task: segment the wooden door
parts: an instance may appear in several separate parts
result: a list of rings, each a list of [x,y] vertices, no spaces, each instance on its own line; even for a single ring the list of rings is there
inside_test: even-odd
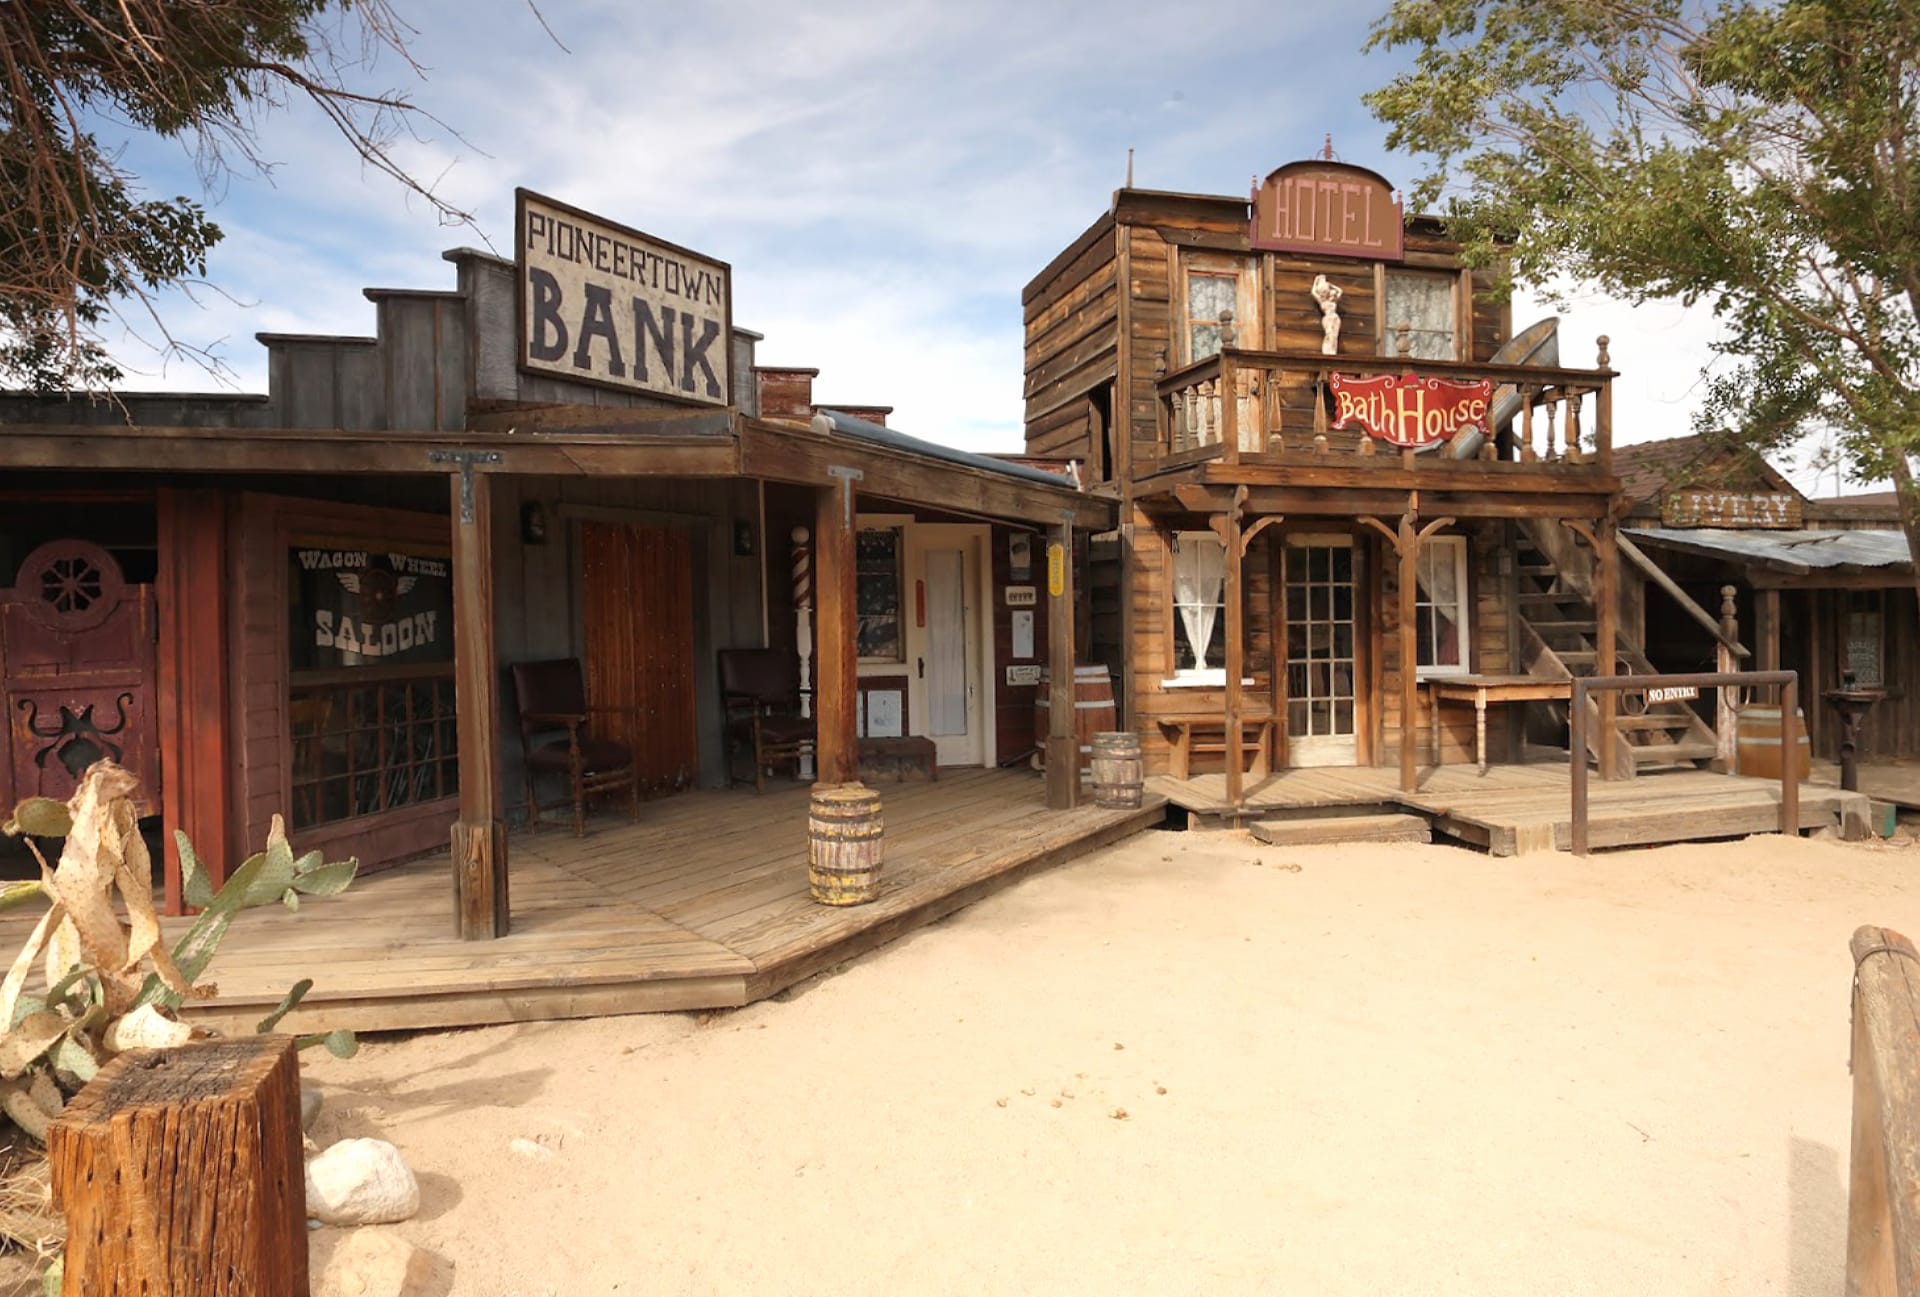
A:
[[[5,760],[0,762],[0,803],[9,811],[18,800],[35,794],[66,801],[86,768],[101,758],[112,758],[140,779],[138,803],[143,814],[158,811],[161,791],[154,695],[156,627],[151,585],[129,585],[109,552],[86,541],[69,539],[42,544],[25,558],[12,588],[0,588],[0,699],[7,713]]]
[[[1353,545],[1349,536],[1302,536],[1289,538],[1285,548],[1284,581],[1286,635],[1287,707],[1286,727],[1289,764],[1296,766],[1356,764],[1360,680]]]
[[[583,569],[585,637],[584,665],[591,704],[632,710],[624,714],[593,717],[606,735],[634,746],[641,783],[652,791],[686,788],[695,783],[699,766],[694,662],[692,549],[689,534],[680,528],[588,523],[583,524]]]
[[[966,550],[958,548],[931,549],[925,552],[927,734],[935,740],[941,765],[980,764],[981,756],[980,733],[976,719],[974,675],[978,665],[969,647],[974,637],[973,610],[968,595]]]

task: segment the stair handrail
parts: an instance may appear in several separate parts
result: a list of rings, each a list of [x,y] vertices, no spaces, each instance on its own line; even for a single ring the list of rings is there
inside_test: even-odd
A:
[[[1618,551],[1636,565],[1669,595],[1719,643],[1725,645],[1738,659],[1751,656],[1750,651],[1735,638],[1729,636],[1717,621],[1690,596],[1652,559],[1648,556],[1622,531],[1616,537]]]

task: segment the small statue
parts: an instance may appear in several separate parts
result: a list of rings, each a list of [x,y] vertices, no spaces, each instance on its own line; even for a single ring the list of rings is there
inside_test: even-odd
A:
[[[1328,355],[1338,355],[1338,341],[1341,328],[1341,321],[1338,311],[1338,305],[1344,290],[1328,281],[1323,273],[1315,277],[1311,289],[1311,295],[1319,303],[1322,313],[1323,344],[1322,353]]]

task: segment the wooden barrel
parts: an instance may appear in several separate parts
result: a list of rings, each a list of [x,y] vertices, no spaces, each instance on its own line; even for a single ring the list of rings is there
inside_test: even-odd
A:
[[[1142,803],[1143,763],[1139,736],[1131,732],[1107,731],[1093,735],[1091,764],[1094,795],[1097,806],[1110,809],[1139,808]]]
[[[1777,705],[1750,705],[1739,708],[1736,719],[1735,770],[1737,774],[1777,780],[1782,777],[1781,728],[1781,708]],[[1803,713],[1797,708],[1797,777],[1802,780],[1809,778],[1811,747]]]
[[[1115,731],[1117,712],[1108,668],[1102,664],[1076,666],[1074,686],[1075,732],[1080,752],[1080,768],[1084,771],[1091,766],[1093,736],[1098,733]],[[1051,707],[1050,670],[1043,667],[1036,695],[1035,712],[1035,741],[1043,756],[1035,765],[1044,769],[1044,753],[1050,731]]]
[[[814,785],[810,802],[808,858],[810,891],[814,902],[844,907],[876,899],[883,854],[883,823],[880,794],[860,784]]]

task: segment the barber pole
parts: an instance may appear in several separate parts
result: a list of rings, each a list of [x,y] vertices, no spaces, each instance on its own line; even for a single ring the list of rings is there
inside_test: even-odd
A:
[[[811,718],[811,695],[810,662],[812,651],[811,618],[812,587],[809,543],[810,533],[805,526],[796,526],[791,533],[793,552],[791,574],[796,626],[796,648],[799,666],[800,713],[802,717]],[[806,753],[799,757],[799,777],[810,780],[814,775],[812,754]]]

